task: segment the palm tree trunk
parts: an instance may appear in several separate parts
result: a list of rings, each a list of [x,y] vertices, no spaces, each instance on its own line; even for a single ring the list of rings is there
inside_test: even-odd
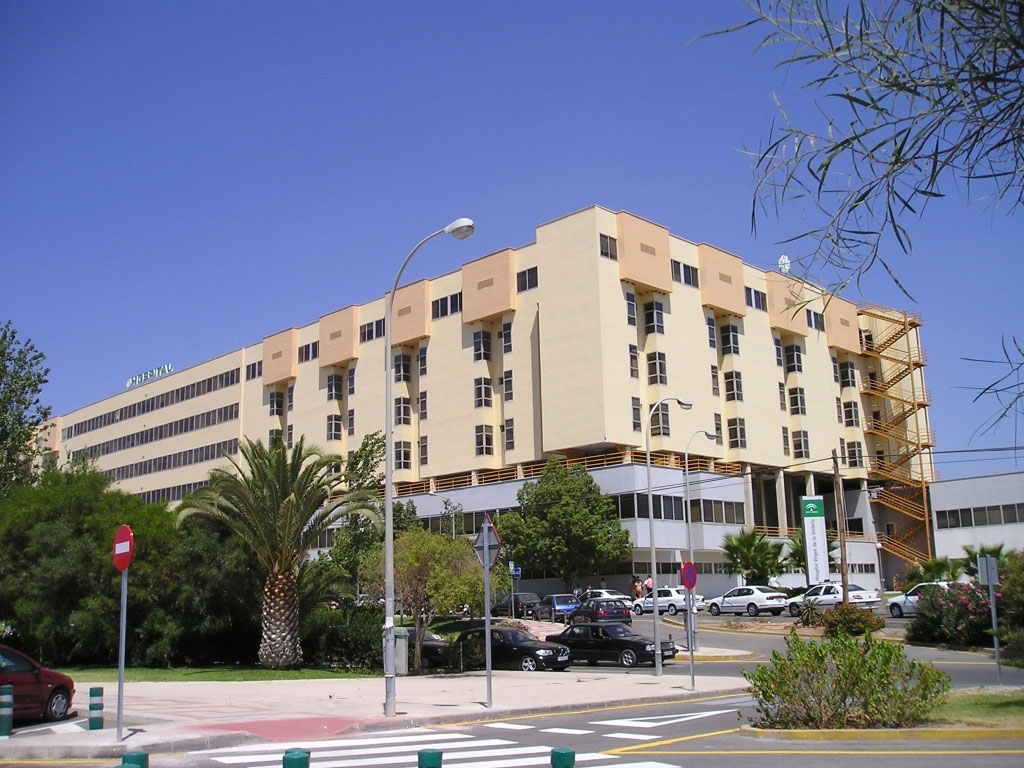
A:
[[[272,571],[268,575],[264,589],[262,607],[262,629],[261,644],[258,657],[261,665],[271,668],[283,668],[299,666],[302,662],[302,653],[299,641],[299,604],[296,575],[291,572]]]

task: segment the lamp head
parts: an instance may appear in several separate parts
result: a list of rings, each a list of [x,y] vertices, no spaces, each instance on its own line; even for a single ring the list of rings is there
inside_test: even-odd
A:
[[[443,229],[445,234],[449,234],[459,240],[466,239],[474,233],[475,229],[475,225],[472,219],[463,217],[453,221]]]
[[[692,402],[687,400],[683,400],[678,398],[674,398],[676,403],[684,410],[688,410],[692,408]]]
[[[717,433],[705,430],[703,433],[708,439],[713,439],[711,440],[717,439]]]

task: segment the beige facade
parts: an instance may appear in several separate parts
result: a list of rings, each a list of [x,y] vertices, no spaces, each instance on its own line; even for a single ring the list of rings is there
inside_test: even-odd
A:
[[[692,401],[692,410],[667,409],[666,423],[652,431],[652,450],[677,459],[698,430],[718,431],[719,440],[694,439],[690,456],[704,468],[744,483],[744,519],[778,536],[796,523],[794,494],[814,485],[807,476],[830,475],[832,450],[841,451],[843,480],[863,490],[871,483],[899,481],[875,474],[871,459],[898,453],[910,438],[927,437],[927,411],[917,407],[887,432],[879,424],[903,413],[890,395],[905,388],[925,406],[918,326],[905,328],[897,352],[865,354],[864,339],[893,343],[889,329],[899,318],[888,309],[865,314],[855,305],[787,275],[759,269],[716,247],[690,242],[641,217],[594,206],[543,224],[532,243],[469,261],[450,273],[399,288],[394,300],[393,353],[397,361],[392,403],[383,404],[385,298],[331,311],[310,324],[275,333],[259,342],[61,416],[46,445],[60,459],[88,451],[125,491],[174,502],[205,478],[241,438],[306,440],[342,456],[357,448],[366,434],[383,429],[385,415],[395,420],[397,494],[401,495],[528,477],[548,456],[630,462],[644,448],[648,409],[665,396]],[[918,440],[915,456],[899,464],[912,480],[931,470],[926,441]],[[840,386],[839,369],[856,372],[856,381]]]

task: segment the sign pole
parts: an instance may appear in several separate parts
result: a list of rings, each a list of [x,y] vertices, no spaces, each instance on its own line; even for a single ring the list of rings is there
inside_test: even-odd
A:
[[[1001,674],[999,638],[996,634],[997,628],[997,613],[995,593],[995,585],[998,580],[997,558],[989,555],[978,555],[978,574],[983,584],[987,584],[989,597],[994,646],[994,656],[997,669],[997,679],[998,685],[1003,686]]]
[[[120,617],[119,628],[120,633],[119,644],[118,687],[117,722],[117,741],[122,742],[123,714],[123,707],[125,667],[126,623],[127,591],[127,583],[128,569],[126,568],[122,571],[121,588]]]
[[[492,708],[492,663],[491,630],[490,566],[491,560],[490,555],[491,545],[489,520],[485,519],[482,526],[483,544],[483,571],[485,598],[485,622],[484,626],[485,642],[486,695],[486,708]]]
[[[692,589],[688,589],[686,593],[687,597],[686,602],[686,608],[688,644],[691,691],[695,691],[694,647],[694,631],[693,622],[695,618],[695,614],[693,611],[693,594]],[[656,649],[659,654],[661,649]]]

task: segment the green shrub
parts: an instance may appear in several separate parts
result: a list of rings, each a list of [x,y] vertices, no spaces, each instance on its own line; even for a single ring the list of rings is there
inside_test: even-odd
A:
[[[343,605],[337,609],[321,608],[309,615],[303,623],[302,644],[305,662],[319,666],[333,666],[354,669],[383,669],[382,629],[384,621],[384,608],[377,606],[355,606]]]
[[[975,584],[964,584],[953,582],[944,590],[929,590],[924,592],[916,605],[914,617],[907,629],[907,639],[916,641],[946,643],[957,645],[991,647],[991,613],[988,599]]]
[[[874,639],[869,635],[862,639],[841,635],[817,642],[801,640],[793,631],[787,639],[786,653],[772,652],[771,664],[743,672],[755,701],[756,716],[750,719],[758,727],[783,729],[896,728],[917,725],[934,708],[942,703],[951,686],[949,677],[928,664],[907,660],[901,645]]]
[[[885,627],[885,621],[880,617],[875,616],[871,610],[847,604],[840,603],[824,614],[823,623],[826,637],[833,637],[842,634],[857,636]]]
[[[809,598],[799,604],[799,614],[797,623],[801,626],[806,627],[817,627],[823,625],[824,614],[816,599]]]

